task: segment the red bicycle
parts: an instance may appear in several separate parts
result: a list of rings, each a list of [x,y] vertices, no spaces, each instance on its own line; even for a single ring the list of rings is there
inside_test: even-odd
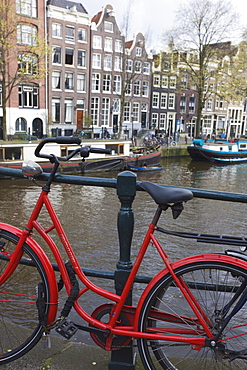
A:
[[[150,224],[121,295],[100,288],[86,277],[73,251],[49,198],[52,182],[61,161],[68,160],[79,153],[82,157],[86,157],[92,152],[105,150],[82,147],[76,148],[66,157],[57,157],[52,154],[44,154],[40,152],[46,143],[51,142],[66,144],[80,144],[80,138],[57,137],[46,139],[39,143],[35,152],[36,156],[49,159],[53,164],[53,168],[46,183],[43,187],[29,220],[23,230],[7,224],[0,223],[0,365],[12,361],[28,352],[42,338],[47,338],[52,328],[69,339],[77,329],[89,331],[95,343],[106,350],[118,349],[129,345],[132,339],[137,339],[139,353],[145,369],[245,369],[247,357],[247,265],[245,254],[228,251],[228,255],[235,253],[236,257],[222,254],[206,254],[189,257],[172,263],[154,233],[179,234],[161,228],[158,224],[162,212],[171,207],[173,217],[177,218],[183,209],[183,203],[189,201],[194,196],[190,190],[178,188],[168,188],[145,181],[141,183],[141,187],[148,192],[157,204],[157,209]],[[145,288],[136,306],[127,306],[125,303],[147,249],[155,247],[164,263],[164,269],[157,274]],[[90,290],[105,298],[108,302],[96,308],[90,315],[83,309],[80,298]],[[81,318],[87,322],[88,326],[77,325],[67,319],[72,306]],[[59,292],[64,285],[68,296],[61,313],[58,314],[58,302]],[[70,262],[65,263],[51,233],[56,232]],[[48,257],[41,246],[31,235],[33,231],[37,231],[50,250]],[[45,228],[38,220],[41,211],[46,210],[51,222],[50,226]],[[41,170],[34,164],[24,167],[24,174],[35,177]],[[54,256],[61,278],[59,279],[49,256]],[[246,240],[228,237],[228,241],[246,245]],[[182,231],[179,236],[186,237],[199,237]]]

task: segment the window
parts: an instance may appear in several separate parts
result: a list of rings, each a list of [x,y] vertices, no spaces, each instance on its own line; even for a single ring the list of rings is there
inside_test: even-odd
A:
[[[104,43],[104,50],[110,52],[112,52],[113,48],[112,43],[112,38],[105,38]]]
[[[166,109],[167,107],[167,94],[165,93],[161,93],[160,108]]]
[[[86,78],[85,74],[77,74],[77,91],[81,91],[85,92],[86,90]]]
[[[140,81],[138,80],[137,79],[134,83],[134,92],[133,92],[135,96],[140,96]]]
[[[146,62],[144,62],[143,71],[144,74],[149,74],[150,72],[150,63]]]
[[[91,100],[91,112],[92,124],[94,125],[98,125],[99,108],[99,98],[95,97],[94,96]]]
[[[93,48],[102,49],[102,37],[97,35],[94,35],[93,38]]]
[[[169,109],[174,109],[175,107],[175,94],[169,94],[169,98],[168,105]]]
[[[207,110],[212,110],[212,99],[211,98],[207,100]]]
[[[38,104],[39,92],[38,86],[34,85],[21,85],[18,87],[19,103],[19,107],[36,108],[38,108]]]
[[[16,9],[17,13],[23,15],[31,17],[37,17],[37,1],[35,0],[17,0],[16,5]]]
[[[56,123],[60,123],[61,111],[60,99],[58,98],[52,98],[52,122]]]
[[[100,89],[100,74],[98,73],[93,73],[92,76],[92,91],[99,91]]]
[[[55,37],[62,37],[62,25],[58,23],[52,23],[52,36]]]
[[[105,21],[104,24],[104,30],[109,32],[113,32],[113,23]]]
[[[170,78],[170,87],[171,89],[175,89],[176,87],[176,77],[172,76]]]
[[[65,106],[65,123],[72,123],[73,121],[73,99],[65,99],[64,108]]]
[[[61,47],[59,46],[54,46],[53,49],[52,63],[59,64],[61,64]]]
[[[186,111],[186,96],[181,96],[180,99],[180,113],[185,113]]]
[[[35,55],[19,54],[18,57],[18,72],[22,74],[32,75],[36,75],[37,73],[37,58]]]
[[[158,125],[158,113],[152,113],[152,125],[155,127],[159,126]]]
[[[136,47],[136,56],[141,57],[142,55],[142,48],[138,47]]]
[[[187,88],[188,78],[188,73],[184,73],[182,76],[181,81],[181,87],[182,89],[186,89]]]
[[[112,68],[112,56],[108,54],[107,53],[104,57],[104,69],[107,70],[111,70]]]
[[[162,76],[162,79],[161,84],[162,88],[168,88],[168,77],[166,76]]]
[[[87,30],[83,28],[79,28],[78,31],[78,41],[85,41],[86,43],[87,39]]]
[[[66,48],[65,51],[65,64],[69,65],[73,65],[74,63],[74,49],[72,49]]]
[[[153,84],[153,86],[159,87],[160,85],[160,75],[154,75]]]
[[[141,73],[141,71],[142,63],[140,61],[136,61],[135,64],[135,72],[137,73]]]
[[[74,77],[72,72],[65,72],[65,89],[72,90],[74,89]]]
[[[70,41],[74,42],[75,40],[75,31],[74,27],[68,26],[66,26],[65,29],[65,39],[66,41]]]
[[[52,88],[55,89],[61,89],[61,71],[53,71],[52,74]]]
[[[124,121],[126,122],[130,122],[130,102],[125,102],[124,109]]]
[[[114,78],[114,87],[113,85],[114,92],[118,93],[119,95],[121,92],[121,76],[117,75],[115,75]]]
[[[84,50],[78,50],[78,66],[82,67],[86,67],[86,51]]]
[[[118,52],[122,52],[123,50],[123,45],[122,40],[115,40],[115,51]]]
[[[109,74],[104,74],[103,77],[103,91],[106,92],[110,92],[111,90],[111,75]]]
[[[138,122],[139,120],[139,103],[133,103],[133,121]]]
[[[130,82],[126,82],[125,89],[126,96],[127,95],[131,95],[132,91],[132,84]]]
[[[102,123],[101,121],[102,126],[106,126],[109,125],[109,107],[110,103],[109,105],[110,99],[108,98],[102,98]]]
[[[165,113],[161,113],[163,114],[160,114],[160,126],[159,124],[160,129],[165,129],[166,118],[166,114]]]
[[[117,71],[122,71],[122,57],[118,56],[115,56],[114,69]]]
[[[143,81],[142,88],[142,96],[148,97],[149,93],[149,82],[147,81]]]
[[[126,71],[128,72],[132,72],[133,61],[129,59],[127,59],[126,62]]]
[[[93,57],[93,62],[92,64],[93,68],[101,68],[101,54],[95,54],[94,52]]]
[[[153,92],[152,107],[157,108],[159,107],[159,93],[155,92]]]
[[[190,97],[189,102],[189,113],[194,113],[195,111],[195,97]]]
[[[15,123],[15,130],[18,132],[22,131],[23,132],[27,132],[27,122],[25,118],[21,117],[19,119],[18,117]]]
[[[37,28],[34,26],[27,25],[23,24],[17,26],[17,43],[23,45],[31,45],[33,46],[37,44]]]

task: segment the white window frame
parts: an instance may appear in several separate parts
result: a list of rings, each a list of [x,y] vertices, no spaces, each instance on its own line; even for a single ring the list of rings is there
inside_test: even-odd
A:
[[[92,67],[94,68],[101,69],[101,54],[97,53],[93,53],[93,60]]]
[[[155,108],[159,108],[159,93],[157,92],[153,92],[152,101],[152,107]]]
[[[73,113],[74,111],[73,107],[74,107],[73,103],[73,99],[71,98],[65,98],[64,101],[64,122],[67,123],[73,123]]]
[[[62,38],[62,24],[54,22],[52,24],[52,37],[57,38]]]
[[[77,76],[77,91],[84,92],[86,91],[86,74],[84,73],[78,73]]]
[[[102,49],[102,36],[98,35],[93,35],[93,48],[96,49]]]
[[[161,93],[160,100],[160,108],[163,109],[167,109],[167,93]]]
[[[92,76],[92,92],[99,92],[100,90],[100,74],[98,73],[93,73]]]

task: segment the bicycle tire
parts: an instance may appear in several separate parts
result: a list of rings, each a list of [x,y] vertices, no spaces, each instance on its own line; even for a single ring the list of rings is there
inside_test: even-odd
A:
[[[37,290],[38,284],[42,283],[42,295],[44,300],[44,304],[42,314],[47,315],[49,307],[48,303],[49,301],[49,287],[45,270],[40,260],[37,255],[26,242],[23,246],[24,252],[22,261],[27,262],[24,264],[19,264],[8,279],[0,287],[0,365],[13,361],[25,354],[35,346],[41,338],[43,326],[40,321],[39,312],[36,305],[37,297]],[[9,262],[5,257],[13,252],[19,239],[19,237],[8,231],[4,230],[0,230],[0,277]]]
[[[196,316],[169,273],[159,280],[150,291],[143,303],[139,318],[139,331],[144,332],[151,330],[158,333],[160,328],[164,331],[168,328],[172,331],[171,335],[178,335],[178,341],[147,340],[142,338],[138,340],[138,347],[141,359],[145,369],[153,370],[164,369],[174,370],[199,369],[217,369],[221,370],[232,369],[245,369],[247,360],[236,358],[230,362],[229,351],[239,351],[247,349],[247,343],[246,328],[243,324],[243,320],[247,319],[247,304],[232,318],[222,333],[222,339],[231,337],[231,339],[221,342],[221,349],[208,347],[193,346],[179,341],[180,332],[176,334],[174,329],[193,329],[198,332],[198,337],[206,336],[201,326],[185,319],[192,318]],[[224,263],[208,261],[190,263],[180,267],[175,271],[191,288],[193,294],[206,314],[213,324],[212,331],[217,335],[217,328],[220,324],[219,312],[229,301],[233,294],[233,287],[239,287],[242,282],[247,283],[247,271],[231,263]],[[161,317],[160,312],[171,313],[173,318],[166,322]]]

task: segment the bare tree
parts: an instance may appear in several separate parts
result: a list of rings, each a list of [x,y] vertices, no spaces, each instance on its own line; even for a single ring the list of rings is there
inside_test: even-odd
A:
[[[46,68],[45,67],[45,56],[47,52],[46,44],[44,39],[40,39],[37,32],[30,35],[30,41],[24,45],[19,46],[17,41],[18,27],[22,18],[17,12],[16,1],[12,0],[0,0],[0,79],[0,83],[2,90],[3,129],[3,140],[7,140],[7,132],[6,109],[8,100],[9,100],[14,88],[20,84],[37,81],[44,78]],[[26,21],[24,25],[29,25]]]
[[[200,133],[201,118],[205,100],[207,99],[209,92],[206,87],[208,82],[212,76],[212,72],[209,67],[218,52],[218,47],[212,47],[212,45],[217,45],[225,41],[230,38],[232,32],[236,32],[236,24],[238,20],[238,15],[233,10],[231,2],[225,2],[218,0],[217,2],[209,0],[192,0],[185,5],[181,5],[176,14],[176,22],[179,26],[167,33],[169,44],[174,52],[179,52],[181,57],[185,56],[182,61],[185,65],[190,75],[198,95],[198,99],[197,118],[195,135],[198,137]],[[195,61],[187,58],[186,52],[191,52],[192,50],[197,57]],[[185,53],[181,53],[183,50]]]

